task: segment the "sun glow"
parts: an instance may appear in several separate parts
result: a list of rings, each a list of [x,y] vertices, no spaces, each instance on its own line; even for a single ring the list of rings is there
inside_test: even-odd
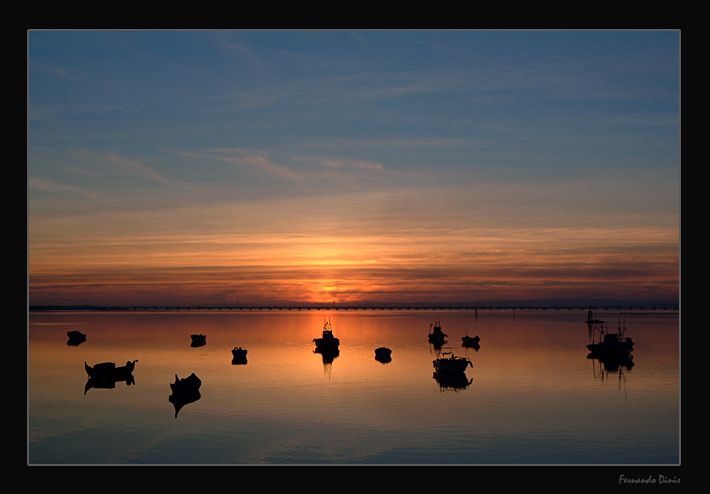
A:
[[[155,239],[121,238],[97,240],[32,241],[29,252],[30,284],[33,299],[55,304],[51,292],[78,303],[95,303],[102,298],[121,304],[161,304],[171,298],[186,304],[273,303],[278,300],[293,303],[358,303],[370,300],[392,301],[441,299],[476,300],[497,297],[529,297],[530,290],[541,296],[553,296],[555,291],[583,295],[646,291],[650,297],[678,287],[678,241],[673,230],[608,229],[601,240],[594,228],[508,230],[478,229],[409,233],[409,238],[396,231],[378,237],[371,235],[297,236],[269,234],[263,236],[209,235]]]

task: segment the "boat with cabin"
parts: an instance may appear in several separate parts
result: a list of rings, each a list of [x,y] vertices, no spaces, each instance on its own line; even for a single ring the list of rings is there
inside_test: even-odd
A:
[[[104,377],[113,378],[117,380],[122,377],[132,374],[137,360],[132,361],[127,361],[125,366],[116,367],[115,362],[106,362],[93,365],[95,366],[89,366],[85,361],[85,369],[88,375],[93,378]]]
[[[430,324],[430,331],[428,337],[429,341],[433,343],[439,343],[443,342],[448,335],[442,332],[440,320],[438,320]]]
[[[334,350],[338,349],[339,345],[339,339],[334,336],[331,324],[329,318],[324,324],[321,337],[313,339],[317,350]]]
[[[433,367],[437,373],[464,373],[468,366],[472,366],[471,361],[465,357],[457,357],[451,352],[442,352],[437,359],[433,360]]]
[[[600,334],[600,339],[598,343],[592,343],[586,346],[591,351],[593,355],[626,354],[630,353],[633,349],[634,343],[630,337],[625,336],[626,327],[619,322],[617,333],[610,332],[602,323],[596,328]]]
[[[115,388],[117,383],[121,382],[125,382],[128,387],[136,383],[132,372],[135,367],[136,360],[132,362],[128,361],[125,366],[116,367],[115,363],[111,362],[103,362],[90,367],[85,361],[85,368],[89,377],[85,385],[84,394],[93,388],[111,389]]]
[[[232,351],[233,357],[232,364],[236,365],[239,364],[247,364],[247,350],[240,347],[235,347]]]

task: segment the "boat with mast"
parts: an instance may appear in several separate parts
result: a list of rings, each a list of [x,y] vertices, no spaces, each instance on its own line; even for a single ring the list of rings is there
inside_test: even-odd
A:
[[[317,350],[337,350],[339,345],[339,338],[334,337],[331,324],[329,318],[324,324],[321,337],[313,339]]]
[[[428,337],[429,341],[433,343],[442,343],[448,335],[442,332],[440,320],[438,320],[430,324],[430,331]]]
[[[603,324],[604,322],[603,320],[599,320],[595,317],[591,306],[589,306],[588,316],[587,320],[587,324]]]
[[[634,343],[630,337],[625,336],[626,327],[619,322],[617,333],[610,332],[604,324],[599,324],[596,328],[600,334],[600,338],[598,343],[593,342],[586,347],[595,355],[622,355],[630,353],[633,349]]]

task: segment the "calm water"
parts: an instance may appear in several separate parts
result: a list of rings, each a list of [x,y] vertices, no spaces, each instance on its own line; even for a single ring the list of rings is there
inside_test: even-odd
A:
[[[634,339],[633,365],[606,369],[600,361],[587,358],[590,338],[584,311],[518,312],[464,312],[372,311],[93,313],[30,313],[28,344],[28,463],[33,464],[539,464],[670,465],[680,464],[679,369],[679,324],[677,315],[625,315],[627,334]],[[432,362],[437,352],[427,340],[430,323],[440,318],[443,331],[449,335],[445,348],[472,361],[463,381],[445,384],[434,379]],[[111,361],[119,365],[137,359],[132,385],[119,381],[113,389],[86,388],[87,376],[83,365]],[[170,383],[194,372],[202,381],[199,399],[177,408],[170,400]],[[339,355],[329,362],[312,350],[327,317],[341,343]],[[461,337],[467,332],[481,337],[479,350],[462,348]],[[247,364],[233,364],[231,350],[237,345],[248,349]],[[392,348],[392,361],[384,364],[375,359],[374,349],[381,346]],[[69,330],[85,332],[87,340],[76,347],[67,344]],[[206,334],[207,344],[191,348],[190,334]],[[596,314],[616,326],[618,315],[613,312]]]

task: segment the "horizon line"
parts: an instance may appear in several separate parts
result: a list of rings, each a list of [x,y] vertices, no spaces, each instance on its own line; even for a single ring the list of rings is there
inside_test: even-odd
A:
[[[646,310],[679,311],[679,303],[671,301],[647,301],[643,302],[619,301],[611,301],[584,303],[547,302],[543,303],[523,303],[512,301],[502,301],[498,302],[476,303],[453,302],[449,303],[386,303],[382,302],[349,304],[343,303],[235,304],[196,305],[174,304],[126,305],[63,304],[40,304],[28,305],[28,311],[77,310],[89,311],[116,310],[136,311],[197,310],[238,311],[249,310],[461,310],[465,311],[492,310],[615,310]]]

